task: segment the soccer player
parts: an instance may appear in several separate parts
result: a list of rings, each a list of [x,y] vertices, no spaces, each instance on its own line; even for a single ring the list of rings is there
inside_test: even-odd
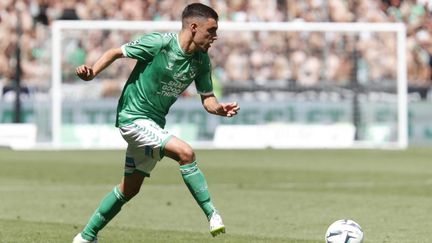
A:
[[[145,177],[148,177],[158,161],[167,156],[178,162],[181,175],[187,187],[209,220],[211,236],[215,236],[221,233],[225,233],[225,228],[220,215],[212,202],[204,175],[198,167],[194,151],[189,144],[174,136],[164,129],[165,119],[170,107],[190,84],[194,81],[205,110],[212,114],[229,117],[236,115],[240,108],[236,102],[228,103],[219,103],[212,90],[211,71],[211,65],[207,52],[213,42],[217,39],[218,15],[211,7],[198,3],[194,3],[185,7],[182,14],[182,28],[179,33],[153,33],[144,35],[137,40],[107,51],[91,66],[82,65],[76,68],[76,75],[86,81],[92,80],[102,71],[117,59],[125,57],[136,59],[137,62],[124,87],[118,103],[116,122],[122,136],[128,144],[124,168],[124,175],[119,185],[115,186],[113,190],[105,196],[83,230],[74,237],[73,242],[97,242],[97,233],[122,209],[120,208],[138,193]]]

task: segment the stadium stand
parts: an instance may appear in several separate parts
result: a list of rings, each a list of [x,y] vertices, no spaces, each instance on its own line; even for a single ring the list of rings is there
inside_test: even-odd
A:
[[[193,1],[181,0],[176,1],[170,0],[132,0],[128,1],[116,0],[2,0],[0,4],[0,77],[0,98],[8,99],[15,76],[17,36],[18,31],[22,30],[22,37],[20,42],[22,58],[22,84],[29,95],[46,94],[50,87],[50,63],[51,58],[50,25],[55,20],[177,20],[183,6]],[[328,62],[322,63],[322,54],[323,34],[311,33],[306,36],[295,33],[283,33],[275,32],[254,35],[250,33],[228,34],[215,45],[211,53],[219,53],[212,58],[215,78],[228,94],[232,90],[244,90],[248,87],[277,87],[281,83],[285,86],[294,86],[300,89],[313,88],[327,82],[338,85],[345,85],[349,82],[353,63],[348,54],[353,46],[341,45],[338,36],[330,40],[330,50],[326,53]],[[267,1],[253,0],[207,0],[201,2],[211,5],[220,13],[221,21],[296,21],[319,22],[403,22],[407,25],[408,44],[407,57],[409,89],[421,93],[422,98],[427,98],[432,82],[432,0],[306,0],[271,0]],[[83,63],[92,63],[103,51],[115,44],[121,45],[132,37],[124,34],[123,39],[108,33],[96,32],[89,34],[91,41],[75,41],[66,43],[66,53],[64,63],[64,83],[79,82],[74,76],[74,67]],[[380,42],[370,42],[367,37],[361,38],[358,44],[359,52],[366,64],[358,69],[368,68],[368,79],[378,84],[394,78],[396,64],[382,57],[394,50],[394,41],[383,34],[372,37],[382,39],[382,46],[370,48]],[[125,67],[117,66],[102,76],[103,90],[100,96],[111,97],[117,96],[121,88],[120,84],[125,79],[113,80],[109,78],[110,72],[122,77],[128,74]],[[129,61],[120,65],[130,66]],[[344,43],[355,43],[354,39]]]

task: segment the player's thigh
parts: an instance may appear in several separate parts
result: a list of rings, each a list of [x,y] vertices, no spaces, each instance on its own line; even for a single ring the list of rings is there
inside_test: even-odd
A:
[[[136,120],[134,123],[126,126],[120,127],[121,134],[128,144],[128,147],[126,152],[125,171],[125,175],[130,174],[136,170],[144,173],[145,175],[149,176],[157,161],[161,160],[164,155],[164,146],[171,137],[173,135],[161,128],[155,123],[149,120]]]

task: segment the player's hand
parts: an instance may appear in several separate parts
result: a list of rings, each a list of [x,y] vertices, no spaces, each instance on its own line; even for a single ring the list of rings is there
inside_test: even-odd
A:
[[[95,76],[92,68],[88,66],[84,65],[82,65],[76,68],[76,75],[83,80],[88,81],[92,80]]]
[[[240,109],[240,107],[237,102],[232,102],[230,103],[221,103],[223,110],[225,114],[225,116],[230,117],[235,116],[238,112]]]

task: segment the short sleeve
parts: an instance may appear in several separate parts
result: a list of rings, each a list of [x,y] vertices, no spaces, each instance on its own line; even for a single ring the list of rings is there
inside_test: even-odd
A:
[[[213,92],[213,87],[211,75],[211,71],[212,69],[210,60],[207,54],[204,54],[202,58],[202,63],[199,69],[201,69],[200,70],[199,74],[195,80],[195,85],[198,93],[202,95],[212,94]]]
[[[121,46],[122,51],[124,56],[142,61],[151,61],[156,54],[158,54],[162,47],[164,42],[161,33],[152,33],[141,36],[139,39],[125,44]]]

